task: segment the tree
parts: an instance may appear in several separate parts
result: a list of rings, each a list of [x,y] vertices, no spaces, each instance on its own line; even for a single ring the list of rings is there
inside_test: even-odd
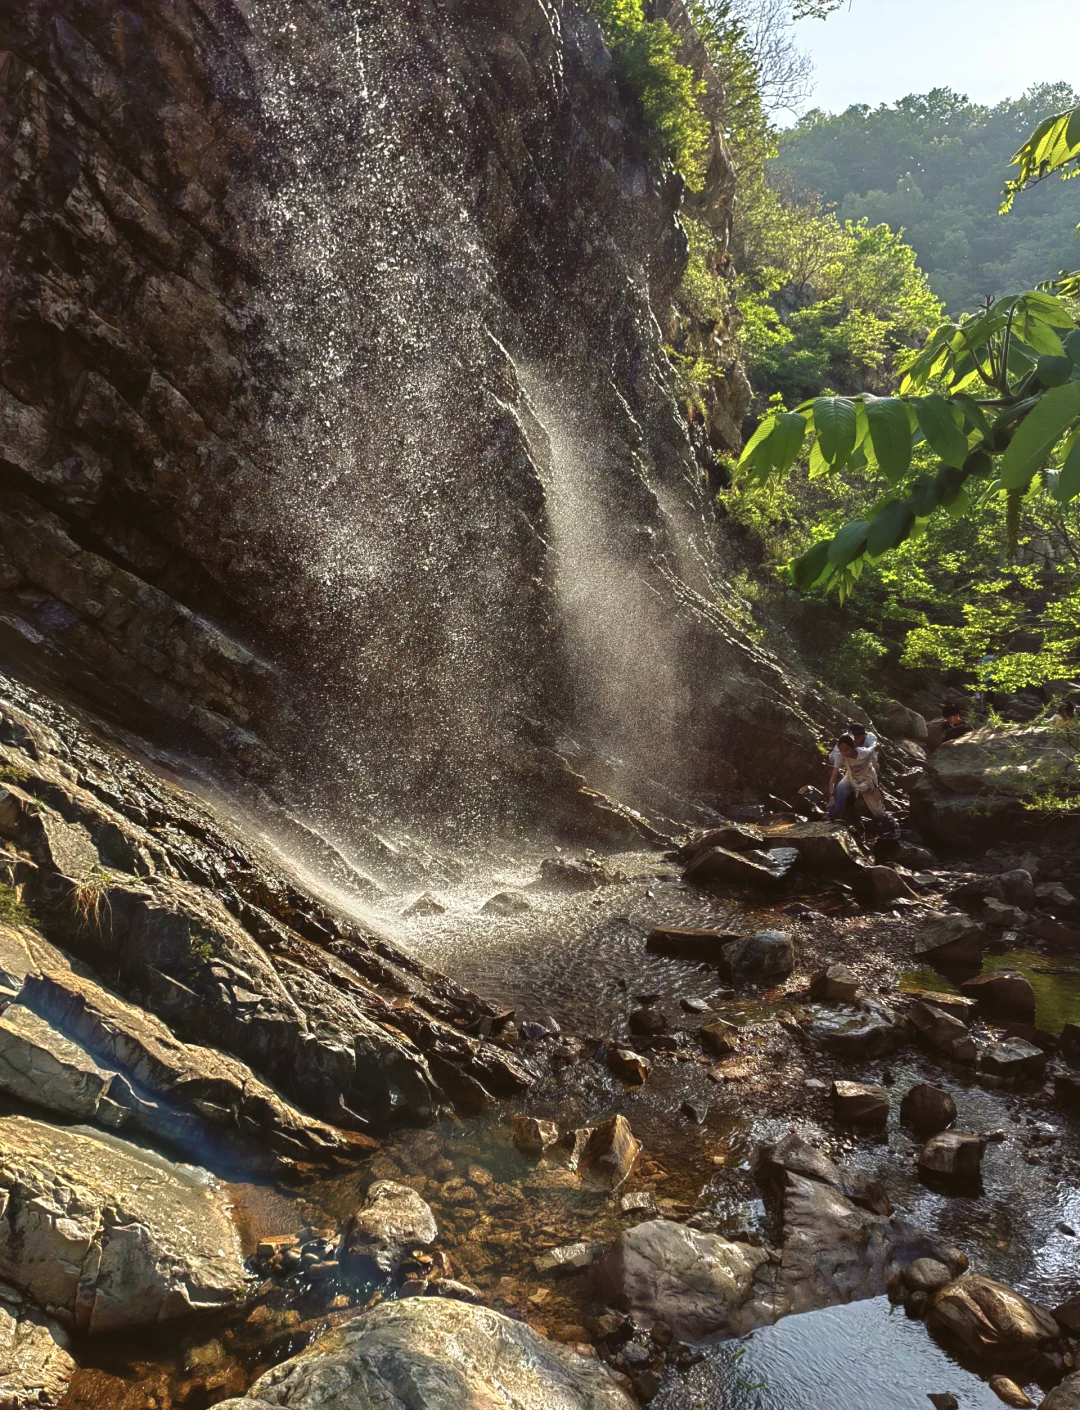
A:
[[[976,315],[940,325],[908,366],[897,396],[814,397],[791,411],[776,411],[763,421],[743,451],[739,466],[762,482],[785,473],[807,450],[811,476],[877,467],[889,488],[876,504],[828,538],[822,538],[790,564],[797,588],[836,585],[842,601],[849,596],[867,561],[894,551],[940,508],[962,515],[974,496],[1006,495],[1009,549],[1014,551],[1023,498],[1043,491],[1061,505],[1080,495],[1080,330],[1069,304],[1049,291],[1037,290],[991,301]],[[1018,173],[1005,192],[1006,207],[1018,191],[1054,172],[1073,175],[1080,167],[1080,120],[1075,109],[1043,122],[1015,155]],[[925,472],[912,450],[923,443],[936,458],[932,473]]]

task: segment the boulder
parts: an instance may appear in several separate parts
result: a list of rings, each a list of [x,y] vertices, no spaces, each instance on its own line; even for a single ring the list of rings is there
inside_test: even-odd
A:
[[[849,1124],[864,1126],[882,1126],[887,1123],[890,1106],[888,1095],[882,1086],[844,1081],[833,1081],[831,1092],[834,1115],[839,1121]]]
[[[651,1066],[648,1060],[633,1050],[624,1048],[610,1048],[607,1055],[607,1066],[622,1080],[635,1085],[640,1085],[646,1081]]]
[[[595,1190],[615,1191],[626,1181],[642,1148],[625,1117],[619,1114],[590,1128],[583,1128],[575,1133],[575,1153],[572,1164],[582,1178],[582,1184]]]
[[[1009,1363],[1026,1359],[1043,1345],[1059,1337],[1060,1329],[1051,1314],[1008,1287],[983,1275],[969,1273],[949,1284],[931,1299],[926,1319],[931,1330],[952,1337],[969,1353],[991,1364]]]
[[[1080,1372],[1074,1372],[1063,1380],[1040,1402],[1039,1410],[1080,1410]]]
[[[998,881],[1004,890],[1006,900],[1014,906],[1024,911],[1033,909],[1039,899],[1031,873],[1022,868],[1013,868],[999,874]]]
[[[668,1026],[667,1018],[661,1010],[651,1006],[647,1006],[631,1012],[628,1017],[628,1025],[632,1034],[643,1036],[650,1036],[664,1032]]]
[[[778,1313],[799,1312],[883,1295],[892,1277],[918,1258],[933,1258],[948,1265],[954,1274],[967,1265],[963,1255],[940,1239],[898,1217],[885,1217],[857,1208],[851,1200],[832,1186],[789,1173],[786,1177],[783,1208],[784,1240],[780,1273],[781,1289],[776,1300]]]
[[[915,957],[920,961],[960,965],[979,965],[982,961],[982,947],[986,929],[983,925],[963,915],[944,915],[928,918],[923,922],[914,947]]]
[[[809,988],[811,999],[820,1002],[831,1002],[854,1003],[860,991],[860,984],[854,972],[844,964],[833,964],[811,975]]]
[[[404,918],[423,917],[442,914],[446,912],[448,906],[431,893],[423,893],[400,913]]]
[[[1036,1404],[1016,1382],[1009,1378],[1002,1375],[995,1375],[990,1378],[988,1382],[989,1387],[1003,1403],[1012,1407],[1016,1410],[1035,1410]]]
[[[652,930],[647,937],[646,948],[649,952],[682,957],[705,963],[723,964],[723,947],[738,937],[732,933],[713,930],[676,927],[660,927]]]
[[[808,821],[796,823],[771,825],[765,829],[769,845],[794,849],[798,852],[801,865],[807,869],[835,874],[849,873],[867,861],[867,856],[848,829],[842,825],[826,821]]]
[[[991,927],[1005,930],[1018,928],[1023,922],[1025,918],[1024,912],[1010,903],[998,901],[991,896],[984,899],[980,914],[982,919]]]
[[[568,892],[594,891],[606,886],[627,881],[624,872],[608,867],[597,858],[589,856],[573,860],[559,857],[543,859],[540,866],[540,880],[542,885],[550,889]]]
[[[1058,1071],[1054,1076],[1054,1096],[1059,1106],[1072,1111],[1080,1111],[1080,1078],[1073,1074]]]
[[[224,1410],[261,1410],[290,1406],[298,1410],[405,1410],[479,1410],[502,1405],[529,1410],[637,1410],[634,1399],[604,1363],[549,1340],[521,1321],[513,1320],[487,1308],[451,1298],[419,1297],[384,1303],[330,1331],[292,1359],[274,1367],[254,1383],[245,1397],[221,1402]]]
[[[514,1146],[525,1155],[541,1156],[545,1149],[557,1142],[559,1134],[557,1125],[553,1122],[521,1114],[513,1116],[511,1123],[511,1133]]]
[[[841,1193],[854,1204],[880,1215],[892,1215],[893,1208],[880,1182],[864,1173],[840,1167],[793,1132],[789,1132],[776,1143],[759,1147],[754,1155],[754,1172],[760,1182],[785,1190],[787,1174],[795,1174],[815,1182],[828,1185]]]
[[[25,1292],[39,1304],[65,1310],[79,1333],[115,1332],[157,1323],[200,1311],[231,1307],[245,1295],[246,1283],[238,1234],[227,1214],[224,1200],[205,1172],[176,1165],[117,1138],[48,1124],[20,1116],[0,1117],[0,1277]]]
[[[921,1258],[914,1261],[903,1270],[902,1277],[905,1286],[911,1291],[929,1294],[935,1293],[952,1281],[954,1273],[946,1264],[931,1258]]]
[[[930,1083],[916,1083],[907,1092],[901,1102],[900,1117],[903,1123],[920,1133],[935,1134],[952,1125],[956,1118],[957,1110],[954,1100],[945,1089]]]
[[[919,1000],[960,1020],[967,1026],[974,1021],[977,1014],[978,1004],[976,999],[938,991],[920,991],[916,994]]]
[[[927,723],[924,716],[897,701],[888,701],[885,706],[886,718],[889,724],[890,733],[895,737],[917,741],[925,741],[928,736]]]
[[[751,1301],[756,1273],[769,1259],[767,1251],[661,1219],[644,1222],[621,1233],[599,1267],[605,1293],[637,1321],[648,1327],[662,1321],[679,1341],[699,1342],[741,1335],[771,1319],[768,1311]]]
[[[763,930],[730,942],[724,947],[723,956],[733,981],[737,983],[773,984],[791,973],[795,962],[794,944],[786,932],[775,930]]]
[[[1037,915],[1030,920],[1026,932],[1033,937],[1045,941],[1052,948],[1074,949],[1080,946],[1080,925],[1068,924],[1045,915]]]
[[[850,883],[857,898],[865,905],[885,905],[899,898],[916,899],[916,893],[902,876],[892,867],[881,865],[861,867],[850,876]]]
[[[7,1410],[21,1410],[28,1406],[46,1410],[60,1402],[76,1369],[67,1332],[55,1321],[29,1306],[16,1290],[0,1283],[0,1405]]]
[[[718,847],[730,852],[740,852],[758,850],[765,844],[765,834],[758,828],[744,824],[730,824],[712,829],[700,835],[677,851],[677,859],[688,866],[708,851]]]
[[[1033,1082],[1041,1079],[1047,1068],[1047,1054],[1040,1048],[1020,1038],[1015,1038],[997,1043],[992,1043],[981,1053],[980,1068],[983,1073],[1020,1082]]]
[[[943,893],[944,899],[951,905],[963,907],[976,907],[981,905],[989,898],[1002,902],[1006,901],[1005,890],[999,878],[975,873],[966,873],[946,888]]]
[[[1055,1320],[1067,1331],[1075,1336],[1080,1334],[1080,1292],[1078,1292],[1054,1309]]]
[[[508,917],[526,913],[532,909],[531,903],[526,895],[520,891],[512,890],[497,893],[486,900],[480,908],[480,914]]]
[[[960,987],[964,996],[975,1000],[985,1012],[1005,1016],[1017,1016],[1029,1018],[1034,1015],[1036,1005],[1034,991],[1028,979],[1020,972],[1009,970],[1001,970],[978,975],[963,982]]]
[[[535,1270],[539,1273],[569,1273],[581,1271],[593,1264],[605,1245],[597,1243],[578,1242],[547,1250],[533,1260]]]
[[[828,1014],[815,1020],[808,1033],[828,1053],[846,1059],[877,1059],[892,1053],[906,1040],[907,1029],[885,1005],[875,1003],[861,1008],[859,1013]]]
[[[958,1062],[974,1064],[977,1054],[975,1042],[964,1023],[951,1015],[924,1002],[918,1001],[908,1010],[908,1019],[926,1045]]]
[[[697,857],[683,873],[683,880],[691,885],[706,887],[723,883],[761,887],[773,887],[783,872],[766,864],[765,860],[755,860],[747,853],[729,851],[721,847],[711,847]]]
[[[979,1177],[981,1170],[981,1163],[987,1143],[984,1137],[976,1134],[945,1130],[932,1136],[918,1157],[919,1173],[959,1180],[973,1180]]]
[[[415,1249],[427,1249],[437,1238],[438,1230],[432,1210],[416,1191],[409,1187],[389,1180],[379,1180],[369,1188],[365,1204],[355,1214],[342,1239],[342,1262],[360,1270],[366,1275],[385,1280],[395,1276],[404,1257]]]
[[[1034,885],[1035,899],[1034,904],[1054,910],[1071,910],[1076,907],[1077,903],[1075,896],[1061,883],[1051,882]]]
[[[726,1055],[734,1052],[738,1046],[739,1032],[738,1026],[718,1018],[699,1028],[699,1036],[703,1045],[710,1051],[719,1055]]]

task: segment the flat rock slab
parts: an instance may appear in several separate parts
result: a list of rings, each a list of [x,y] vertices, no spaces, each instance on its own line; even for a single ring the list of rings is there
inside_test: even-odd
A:
[[[790,864],[772,863],[765,854],[756,854],[729,851],[721,847],[712,847],[696,858],[683,872],[683,880],[692,885],[707,886],[723,883],[761,887],[772,887],[790,870]]]
[[[504,1406],[519,1410],[637,1410],[636,1402],[601,1361],[587,1358],[490,1309],[440,1297],[424,1297],[383,1304],[323,1336],[300,1355],[273,1368],[253,1384],[246,1397],[221,1402],[224,1410],[256,1410],[271,1406],[307,1410],[442,1410],[493,1410]]]
[[[722,962],[724,946],[738,937],[732,932],[722,932],[717,930],[676,927],[660,927],[652,929],[647,938],[646,948],[649,952],[688,958],[695,961],[717,964]]]
[[[769,825],[765,830],[767,846],[792,848],[797,851],[803,867],[826,872],[846,873],[866,863],[867,857],[846,827],[821,820],[796,823]]]
[[[68,1334],[58,1323],[26,1305],[14,1290],[0,1285],[0,1405],[15,1410],[25,1407],[54,1407],[60,1402],[77,1365],[70,1353]]]
[[[1013,1038],[1006,1041],[991,1044],[982,1053],[980,1059],[980,1070],[987,1074],[1020,1082],[1033,1082],[1041,1079],[1047,1068],[1048,1056],[1041,1048],[1021,1038]]]
[[[116,1138],[52,1125],[20,1116],[0,1117],[0,1276],[43,1305],[66,1309],[80,1333],[111,1332],[161,1322],[197,1311],[232,1306],[244,1296],[246,1284],[238,1234],[208,1176],[189,1167],[179,1167]]]

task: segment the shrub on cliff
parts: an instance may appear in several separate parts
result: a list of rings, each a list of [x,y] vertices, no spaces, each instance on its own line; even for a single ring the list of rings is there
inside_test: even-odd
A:
[[[698,103],[705,86],[687,65],[678,62],[679,40],[665,20],[646,20],[642,0],[584,0],[585,6],[599,21],[613,59],[620,90],[625,100],[639,105],[659,156],[671,162],[693,191],[701,188],[704,179],[705,155],[709,139],[709,124]]]

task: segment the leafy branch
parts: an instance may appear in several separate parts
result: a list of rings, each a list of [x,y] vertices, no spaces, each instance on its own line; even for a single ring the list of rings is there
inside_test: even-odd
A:
[[[797,588],[836,585],[842,602],[850,595],[865,563],[895,549],[940,507],[959,517],[971,505],[971,493],[1007,492],[1014,539],[1020,501],[1038,473],[1053,464],[1045,483],[1054,500],[1063,505],[1080,493],[1080,329],[1065,302],[1049,293],[1036,291],[989,302],[978,315],[939,326],[909,365],[897,396],[820,396],[766,417],[744,449],[738,466],[761,484],[788,471],[802,455],[808,455],[811,478],[843,471],[879,470],[890,490],[863,518],[844,525],[831,539],[819,541],[789,565]],[[912,451],[923,441],[940,461],[935,475],[912,474]]]

